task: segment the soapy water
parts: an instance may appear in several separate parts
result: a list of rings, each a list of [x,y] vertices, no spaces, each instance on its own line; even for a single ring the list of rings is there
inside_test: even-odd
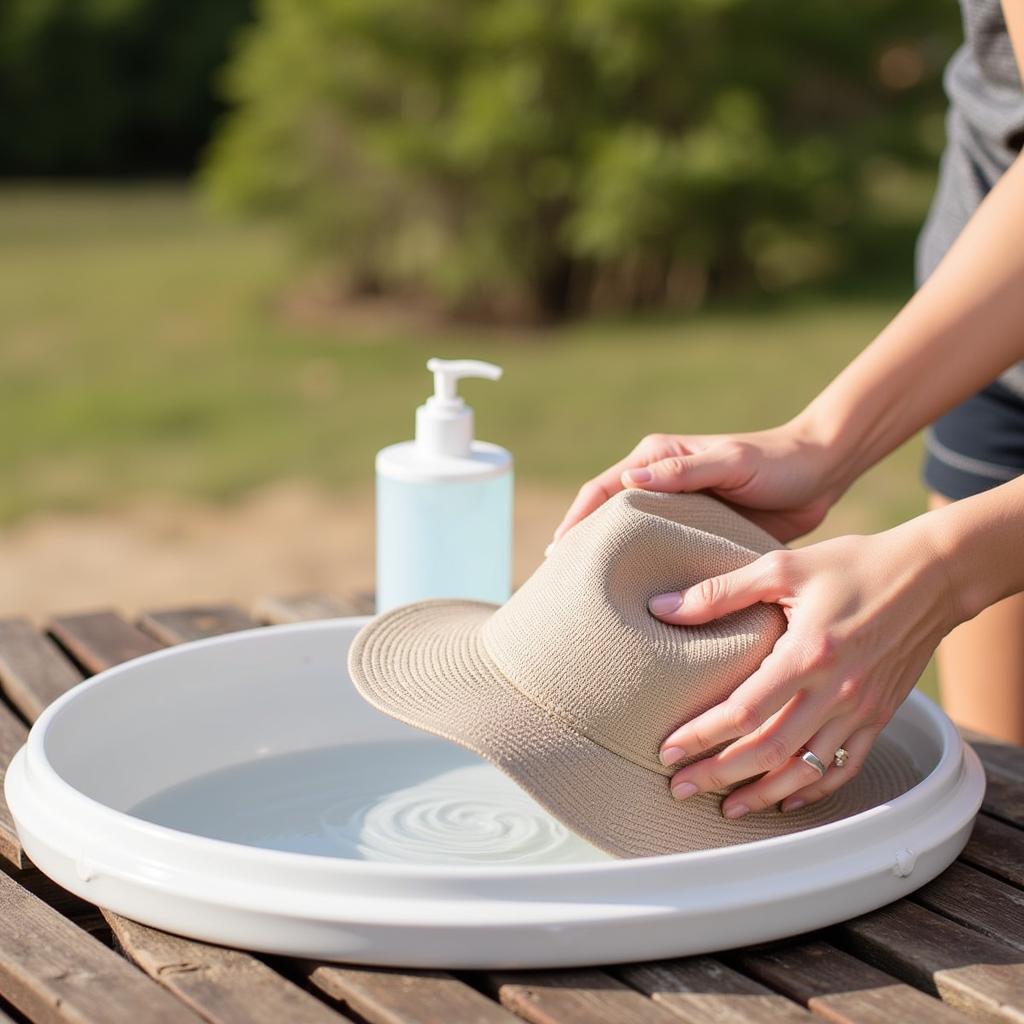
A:
[[[134,816],[181,831],[256,847],[361,860],[408,863],[520,865],[594,862],[612,859],[562,826],[503,773],[471,753],[445,741],[423,740],[351,744],[260,758],[190,779],[153,795],[130,810]]]

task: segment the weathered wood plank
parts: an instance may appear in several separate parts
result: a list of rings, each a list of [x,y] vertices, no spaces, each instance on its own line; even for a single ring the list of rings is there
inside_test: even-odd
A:
[[[27,866],[3,794],[3,781],[9,761],[26,740],[28,730],[15,712],[15,707],[30,723],[55,698],[81,680],[81,674],[61,653],[56,646],[24,619],[8,619],[0,621],[0,689],[13,708],[0,699],[0,856],[18,868]]]
[[[986,768],[990,767],[1021,782],[1024,782],[1024,747],[1008,743],[961,726],[959,730],[963,737],[975,749]]]
[[[339,1015],[307,991],[283,977],[257,958],[246,953],[175,936],[110,913],[105,913],[115,940],[124,953],[150,976],[213,1024],[340,1024]]]
[[[34,721],[46,706],[80,681],[81,675],[56,646],[25,618],[0,619],[0,688],[14,706],[30,721]]]
[[[163,645],[129,623],[114,611],[100,611],[89,613],[60,616],[50,621],[50,632],[60,645],[88,672],[93,674],[132,658],[161,649]]]
[[[7,768],[11,759],[24,743],[27,737],[27,728],[14,712],[2,701],[0,701],[0,856],[18,868],[24,865],[23,853],[11,814],[3,794],[3,785]]]
[[[52,907],[79,927],[93,935],[109,946],[110,940],[110,930],[99,909],[78,896],[67,891],[43,873],[29,861],[23,869],[4,869],[17,883]]]
[[[66,1021],[112,1024],[168,1024],[200,1020],[191,1010],[127,962],[0,871],[0,990],[7,1001],[37,1024]]]
[[[969,863],[1019,887],[1024,887],[1024,831],[983,813],[978,816],[970,839],[959,860]]]
[[[369,1024],[500,1024],[513,1024],[516,1018],[475,989],[449,974],[438,971],[403,971],[384,968],[350,967],[306,961],[293,961],[293,965],[307,978],[310,984]]]
[[[1024,747],[1019,747],[961,727],[960,733],[971,745],[977,753],[985,769],[987,786],[982,808],[985,812],[1020,828],[1024,828]]]
[[[256,617],[272,624],[278,624],[320,619],[374,614],[374,596],[367,593],[357,593],[348,598],[340,598],[333,595],[320,593],[307,593],[290,596],[265,598],[256,605]]]
[[[938,994],[945,1002],[983,1021],[1024,1023],[1024,958],[1014,949],[906,900],[902,900],[836,927],[834,934],[838,943],[856,956],[917,987]]]
[[[257,621],[241,608],[231,604],[218,604],[148,611],[141,616],[138,624],[142,630],[163,644],[170,645],[251,628],[258,625]]]
[[[970,1019],[954,1008],[835,947],[821,940],[809,940],[768,949],[742,950],[727,955],[730,963],[734,963],[743,971],[781,993],[808,1006],[815,1015],[840,1024],[891,1024],[895,1021],[927,1021],[933,1024],[964,1024]]]
[[[1024,891],[996,879],[967,865],[955,862],[940,876],[912,895],[915,902],[1024,953]]]
[[[986,790],[982,805],[982,811],[1024,830],[1024,782],[1004,773],[997,767],[986,765]]]
[[[689,1024],[705,1024],[712,1021],[716,1024],[799,1024],[813,1020],[809,1012],[785,995],[775,992],[713,958],[698,956],[684,959],[626,965],[610,969],[613,974],[673,1013],[675,1017]]]
[[[669,1009],[601,971],[589,969],[558,971],[502,972],[488,973],[487,978],[502,1004],[532,1024],[678,1024],[678,1017]]]

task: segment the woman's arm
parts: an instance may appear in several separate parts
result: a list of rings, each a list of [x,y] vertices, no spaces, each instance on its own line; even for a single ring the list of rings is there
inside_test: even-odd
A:
[[[984,386],[1024,355],[1024,159],[1019,157],[989,194],[933,274],[877,338],[792,421],[772,430],[736,435],[653,435],[645,439],[625,458],[583,485],[555,532],[555,540],[626,485],[668,492],[707,490],[733,504],[782,540],[790,540],[815,527],[827,510],[861,473],[913,435],[917,430]]]
[[[878,337],[799,416],[808,431],[833,453],[832,482],[841,492],[864,471],[923,427],[997,377],[1003,370],[1024,357],[1024,158],[1018,158],[987,196],[932,275]]]

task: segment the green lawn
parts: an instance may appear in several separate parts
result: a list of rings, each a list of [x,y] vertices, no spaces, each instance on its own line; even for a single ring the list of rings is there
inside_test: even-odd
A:
[[[0,522],[40,508],[97,506],[140,491],[165,490],[200,496],[227,497],[282,474],[309,476],[336,487],[366,486],[376,449],[410,434],[413,409],[430,390],[423,363],[430,354],[481,356],[504,364],[507,376],[498,384],[470,382],[465,389],[477,408],[479,433],[514,450],[521,480],[564,483],[583,479],[651,430],[728,430],[769,424],[789,415],[861,347],[894,309],[892,301],[818,302],[687,317],[595,323],[552,331],[414,327],[338,326],[345,318],[325,318],[322,326],[301,326],[279,312],[293,260],[274,230],[219,223],[205,216],[180,187],[8,188],[0,193],[0,424],[2,428]],[[863,482],[842,508],[842,520],[873,530],[920,509],[914,452],[902,452]]]
[[[4,441],[0,448],[0,523],[43,509],[102,507],[143,492],[225,499],[279,476],[308,477],[334,488],[368,487],[375,450],[411,434],[413,409],[430,390],[423,364],[429,355],[471,355],[497,361],[508,371],[500,384],[470,382],[465,389],[477,409],[479,435],[512,448],[523,483],[575,484],[613,460],[647,431],[739,431],[787,418],[862,346],[895,310],[895,300],[805,300],[739,311],[588,324],[550,331],[384,326],[334,316],[308,327],[281,313],[286,280],[294,279],[294,258],[273,228],[219,223],[206,215],[180,186],[66,188],[9,186],[0,192],[0,427]],[[825,531],[877,530],[922,510],[915,442],[872,472],[844,499]]]

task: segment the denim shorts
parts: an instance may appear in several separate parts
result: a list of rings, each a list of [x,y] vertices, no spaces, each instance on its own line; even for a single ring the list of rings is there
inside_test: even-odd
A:
[[[937,420],[925,433],[926,452],[923,467],[923,479],[928,488],[947,498],[955,500],[979,493],[1015,478],[1024,472],[1024,364],[1018,364],[996,380]]]

